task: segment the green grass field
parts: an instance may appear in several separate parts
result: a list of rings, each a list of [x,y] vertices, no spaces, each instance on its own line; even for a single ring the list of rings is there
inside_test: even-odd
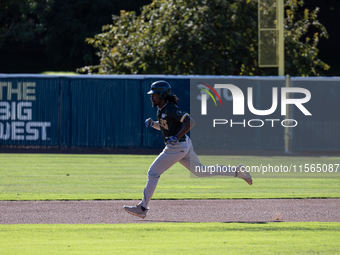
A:
[[[340,222],[332,223],[306,222],[300,223],[272,222],[270,223],[168,223],[122,224],[65,225],[61,224],[52,225],[30,224],[0,225],[0,254],[164,254],[339,254],[340,246],[339,236]],[[141,199],[147,176],[147,171],[156,156],[126,155],[74,155],[52,154],[0,154],[0,200],[62,200],[121,199]],[[340,179],[339,172],[323,176],[299,174],[295,175],[255,174],[254,183],[251,187],[242,180],[233,178],[191,178],[189,172],[183,166],[177,164],[162,175],[153,199],[210,199],[261,198],[340,198]],[[200,158],[204,164],[227,164],[236,165],[240,163],[255,166],[262,165],[339,164],[339,157],[300,157],[202,156]]]
[[[338,254],[340,246],[339,235],[340,223],[287,223],[279,222],[275,223],[244,224],[240,223],[175,223],[149,224],[83,225],[0,225],[0,248],[1,254],[21,254],[110,254],[262,254]]]
[[[53,154],[0,154],[0,200],[82,200],[105,199],[141,199],[143,190],[147,179],[147,171],[156,156],[152,155],[75,155]],[[271,177],[271,175],[256,175],[252,186],[237,178],[190,178],[190,172],[178,163],[163,174],[153,198],[158,199],[227,199],[250,198],[340,198],[340,170],[327,175],[334,178],[303,178],[309,175],[296,175],[296,178],[284,178],[289,175],[282,174],[279,178],[260,178],[264,177]],[[307,164],[339,164],[340,157],[265,157],[243,156],[202,156],[201,159],[203,164],[227,164],[236,165],[241,162],[247,165],[269,164],[274,165]]]

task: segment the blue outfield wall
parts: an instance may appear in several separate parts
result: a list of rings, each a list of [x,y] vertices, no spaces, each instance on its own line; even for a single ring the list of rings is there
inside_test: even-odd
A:
[[[284,87],[284,77],[257,77],[209,76],[180,76],[148,75],[60,76],[38,75],[18,75],[0,74],[0,146],[9,147],[39,146],[60,148],[89,147],[162,148],[164,144],[160,132],[152,128],[147,129],[144,125],[144,120],[150,117],[156,120],[156,109],[151,106],[150,96],[146,94],[149,90],[152,82],[163,79],[171,83],[173,92],[180,98],[179,107],[190,112],[190,79],[197,78],[201,79],[221,78],[241,88],[246,96],[247,86],[254,86],[254,106],[258,109],[269,109],[272,103],[271,87]],[[291,151],[340,151],[340,115],[338,111],[340,107],[340,78],[291,78],[291,87],[303,87],[309,89],[313,97],[305,106],[312,112],[313,117],[304,116],[297,107],[291,107],[291,117],[299,120],[299,125],[290,129]],[[258,150],[284,150],[284,128],[276,129],[267,126],[260,128],[229,129],[223,147],[227,149]],[[200,141],[199,137],[193,143],[204,147],[209,141]],[[253,116],[246,112],[244,119],[255,119],[260,117]],[[278,110],[273,114],[272,118],[283,118]]]
[[[124,79],[118,78],[61,78],[61,100],[60,113],[61,111],[60,145],[64,147],[152,147],[160,147],[164,146],[159,133],[153,129],[146,130],[144,123],[145,119],[151,117],[156,120],[156,109],[151,107],[150,96],[146,95],[150,88],[150,84],[158,79],[140,78]],[[172,85],[179,97],[185,96],[184,89],[189,84],[189,80],[177,79],[167,79]],[[184,100],[182,106],[187,108],[190,104]]]
[[[280,105],[269,117],[265,116],[255,116],[248,108],[248,88],[252,86],[253,90],[252,103],[256,109],[267,109],[271,108],[272,102],[272,91],[274,87],[279,90],[285,86],[285,82],[284,77],[222,77],[217,77],[205,79],[201,77],[195,79],[191,79],[191,90],[190,111],[191,115],[196,122],[196,126],[192,129],[191,133],[194,146],[198,149],[217,149],[221,151],[226,148],[240,150],[284,150],[284,130],[276,121],[276,125],[272,127],[270,122],[266,122],[265,119],[282,119],[280,109]],[[229,89],[220,89],[216,91],[219,95],[221,100],[221,105],[217,97],[217,105],[209,98],[207,105],[207,115],[201,115],[201,100],[198,99],[202,93],[197,87],[205,87],[199,84],[206,84],[214,87],[214,84],[222,84],[235,86],[239,89],[240,95],[232,95]],[[233,114],[234,107],[233,104],[240,99],[242,97],[244,109],[244,113],[239,115]],[[263,127],[250,127],[253,126],[261,125],[258,119],[263,119]],[[214,120],[222,124],[217,124],[213,127]],[[248,120],[256,120],[250,122]]]
[[[50,78],[22,77],[11,77],[5,78],[0,78],[0,144],[5,145],[32,145],[57,146],[59,137],[58,119],[59,109],[59,98],[60,78],[48,77]]]
[[[171,84],[173,89],[181,99],[180,106],[189,109],[189,93],[189,79],[175,77],[170,79],[163,76],[153,76],[147,77],[138,75],[132,76],[68,76],[60,77],[44,75],[0,75],[0,145],[23,146],[83,147],[160,147],[164,146],[161,135],[157,130],[144,128],[144,119],[151,117],[156,120],[156,109],[151,106],[150,96],[146,94],[150,89],[150,84],[157,80],[166,78]],[[19,116],[14,116],[19,112]]]
[[[295,107],[291,109],[291,117],[299,120],[299,125],[291,129],[291,151],[340,151],[340,78],[335,77],[331,78],[316,77],[314,78],[299,78],[297,77],[292,79],[291,86],[307,88],[311,94],[311,100],[305,104],[306,108],[311,112],[312,117],[306,116],[299,110]],[[298,96],[293,94],[291,98],[298,98]]]

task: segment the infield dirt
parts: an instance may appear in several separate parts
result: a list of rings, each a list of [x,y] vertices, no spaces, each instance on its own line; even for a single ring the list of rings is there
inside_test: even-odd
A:
[[[151,200],[151,208],[146,219],[141,219],[126,213],[123,209],[123,205],[136,205],[139,201],[132,200],[67,201],[0,201],[0,224],[87,224],[106,223],[110,224],[123,223],[143,223],[166,222],[243,222],[252,223],[281,221],[286,222],[340,222],[340,199],[235,199],[233,200]]]

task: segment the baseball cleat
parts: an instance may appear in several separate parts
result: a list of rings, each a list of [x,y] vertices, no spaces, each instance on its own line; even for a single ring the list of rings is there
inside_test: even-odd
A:
[[[143,219],[146,217],[146,214],[149,209],[147,209],[143,210],[141,205],[139,204],[135,206],[123,206],[124,210],[133,215],[139,217]]]
[[[252,179],[250,174],[246,170],[243,164],[240,164],[236,169],[236,173],[235,177],[236,177],[240,178],[244,180],[250,185],[252,185]]]

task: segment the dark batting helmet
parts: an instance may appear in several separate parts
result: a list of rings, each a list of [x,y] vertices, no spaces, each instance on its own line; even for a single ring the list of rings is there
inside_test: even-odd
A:
[[[161,81],[157,81],[153,83],[152,83],[150,91],[146,94],[155,94],[159,93],[160,98],[165,98],[169,95],[171,95],[171,87],[169,83],[163,80],[159,80]]]

